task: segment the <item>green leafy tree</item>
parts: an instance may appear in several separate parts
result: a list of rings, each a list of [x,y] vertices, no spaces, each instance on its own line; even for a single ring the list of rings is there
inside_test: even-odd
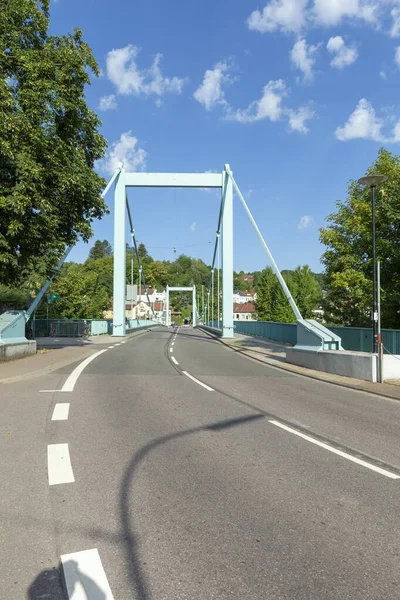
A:
[[[320,306],[322,298],[320,287],[314,275],[308,265],[302,266],[304,267],[298,266],[293,273],[291,283],[291,291],[294,297],[296,303],[304,319],[314,318],[313,311]]]
[[[256,312],[259,320],[266,321],[273,321],[273,315],[274,290],[276,283],[276,277],[271,268],[268,267],[262,271],[258,281],[257,292],[257,299],[255,303]]]
[[[110,244],[107,240],[99,241],[101,240],[96,240],[95,244],[91,249],[89,253],[89,259],[97,259],[105,257],[108,257],[112,255],[112,248]]]
[[[60,300],[52,305],[51,314],[64,318],[102,318],[104,311],[110,306],[110,295],[109,290],[105,284],[101,280],[99,272],[96,272],[92,264],[88,269],[86,265],[75,264],[71,264],[64,276],[58,279],[52,286],[52,292],[60,293]]]
[[[289,323],[296,323],[296,319],[295,315],[283,290],[276,276],[275,276],[274,297],[273,302],[272,321],[276,322]],[[286,282],[289,288],[289,289],[294,287],[287,280]]]
[[[372,288],[372,277],[371,190],[351,180],[348,190],[347,200],[337,202],[337,211],[327,217],[327,227],[320,229],[320,238],[326,249],[322,257],[325,270],[325,283],[326,295],[323,302],[326,322],[350,326],[371,326]],[[382,186],[376,190],[376,226],[377,258],[381,260],[382,318],[382,326],[392,328],[400,328],[400,185],[400,157],[392,154],[385,149],[381,149],[376,160],[366,173],[369,175],[378,173],[389,176],[389,180]]]
[[[81,31],[77,30],[63,36],[49,36],[49,0],[2,0],[0,12],[0,113],[0,279],[5,283],[21,282],[40,263],[47,274],[51,273],[65,246],[75,243],[78,237],[88,241],[92,233],[91,221],[102,216],[107,209],[100,195],[105,183],[93,169],[96,160],[105,154],[106,141],[98,132],[100,122],[95,113],[88,109],[84,93],[85,86],[90,84],[90,73],[98,74],[98,67],[89,47],[83,40]]]

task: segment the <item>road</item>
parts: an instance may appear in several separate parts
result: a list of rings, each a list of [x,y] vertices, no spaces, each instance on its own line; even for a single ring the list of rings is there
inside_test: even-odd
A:
[[[264,599],[271,600],[398,600],[400,596],[400,446],[399,441],[400,403],[316,381],[261,364],[241,355],[198,330],[180,329],[178,334],[159,326],[117,345],[106,346],[77,376],[78,363],[37,379],[1,386],[0,443],[2,492],[0,496],[0,596],[2,600],[81,600]]]

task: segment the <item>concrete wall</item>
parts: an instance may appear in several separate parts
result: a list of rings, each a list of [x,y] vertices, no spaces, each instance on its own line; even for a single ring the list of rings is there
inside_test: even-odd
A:
[[[290,363],[316,370],[368,381],[377,382],[377,359],[376,355],[366,353],[346,351],[319,351],[291,348],[286,348],[286,361]]]
[[[384,355],[383,360],[383,381],[388,380],[396,379],[400,379],[400,356],[390,355]]]
[[[0,343],[0,362],[3,362],[36,354],[36,340],[32,340],[28,341],[15,343],[12,342],[3,344],[4,343]]]

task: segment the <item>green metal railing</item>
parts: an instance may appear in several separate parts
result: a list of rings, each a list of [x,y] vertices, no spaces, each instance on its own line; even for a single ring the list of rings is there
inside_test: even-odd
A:
[[[45,319],[31,319],[27,325],[32,329],[33,338],[44,337],[85,337],[109,334],[110,336],[113,332],[113,319]],[[156,325],[158,323],[148,320],[143,320],[129,319],[125,325],[128,331]]]
[[[295,324],[258,321],[238,321],[234,323],[235,332],[255,336],[267,338],[275,341],[289,343],[296,346],[297,340],[297,325]],[[341,337],[343,349],[347,350],[365,352],[371,352],[372,346],[372,328],[368,328],[329,326],[328,329],[337,335]],[[400,354],[400,330],[382,329],[382,341],[386,352],[394,354]],[[207,323],[208,327],[218,328],[218,321]]]

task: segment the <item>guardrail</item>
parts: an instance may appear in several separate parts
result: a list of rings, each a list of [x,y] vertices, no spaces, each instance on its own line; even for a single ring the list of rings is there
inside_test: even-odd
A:
[[[28,324],[31,329],[34,338],[43,337],[85,337],[109,334],[110,336],[113,332],[113,319],[61,319],[31,319]],[[127,331],[158,325],[158,323],[148,320],[129,319],[126,324]]]
[[[275,341],[289,343],[293,346],[297,344],[297,325],[289,323],[281,323],[261,321],[236,321],[234,325],[235,332],[270,339]],[[372,344],[372,328],[366,328],[349,327],[333,326],[327,326],[328,329],[341,338],[342,347],[346,350],[365,352],[371,352]],[[384,345],[386,353],[396,354],[400,355],[400,330],[388,329],[382,329],[382,341]],[[218,321],[206,323],[207,326],[218,330]]]

